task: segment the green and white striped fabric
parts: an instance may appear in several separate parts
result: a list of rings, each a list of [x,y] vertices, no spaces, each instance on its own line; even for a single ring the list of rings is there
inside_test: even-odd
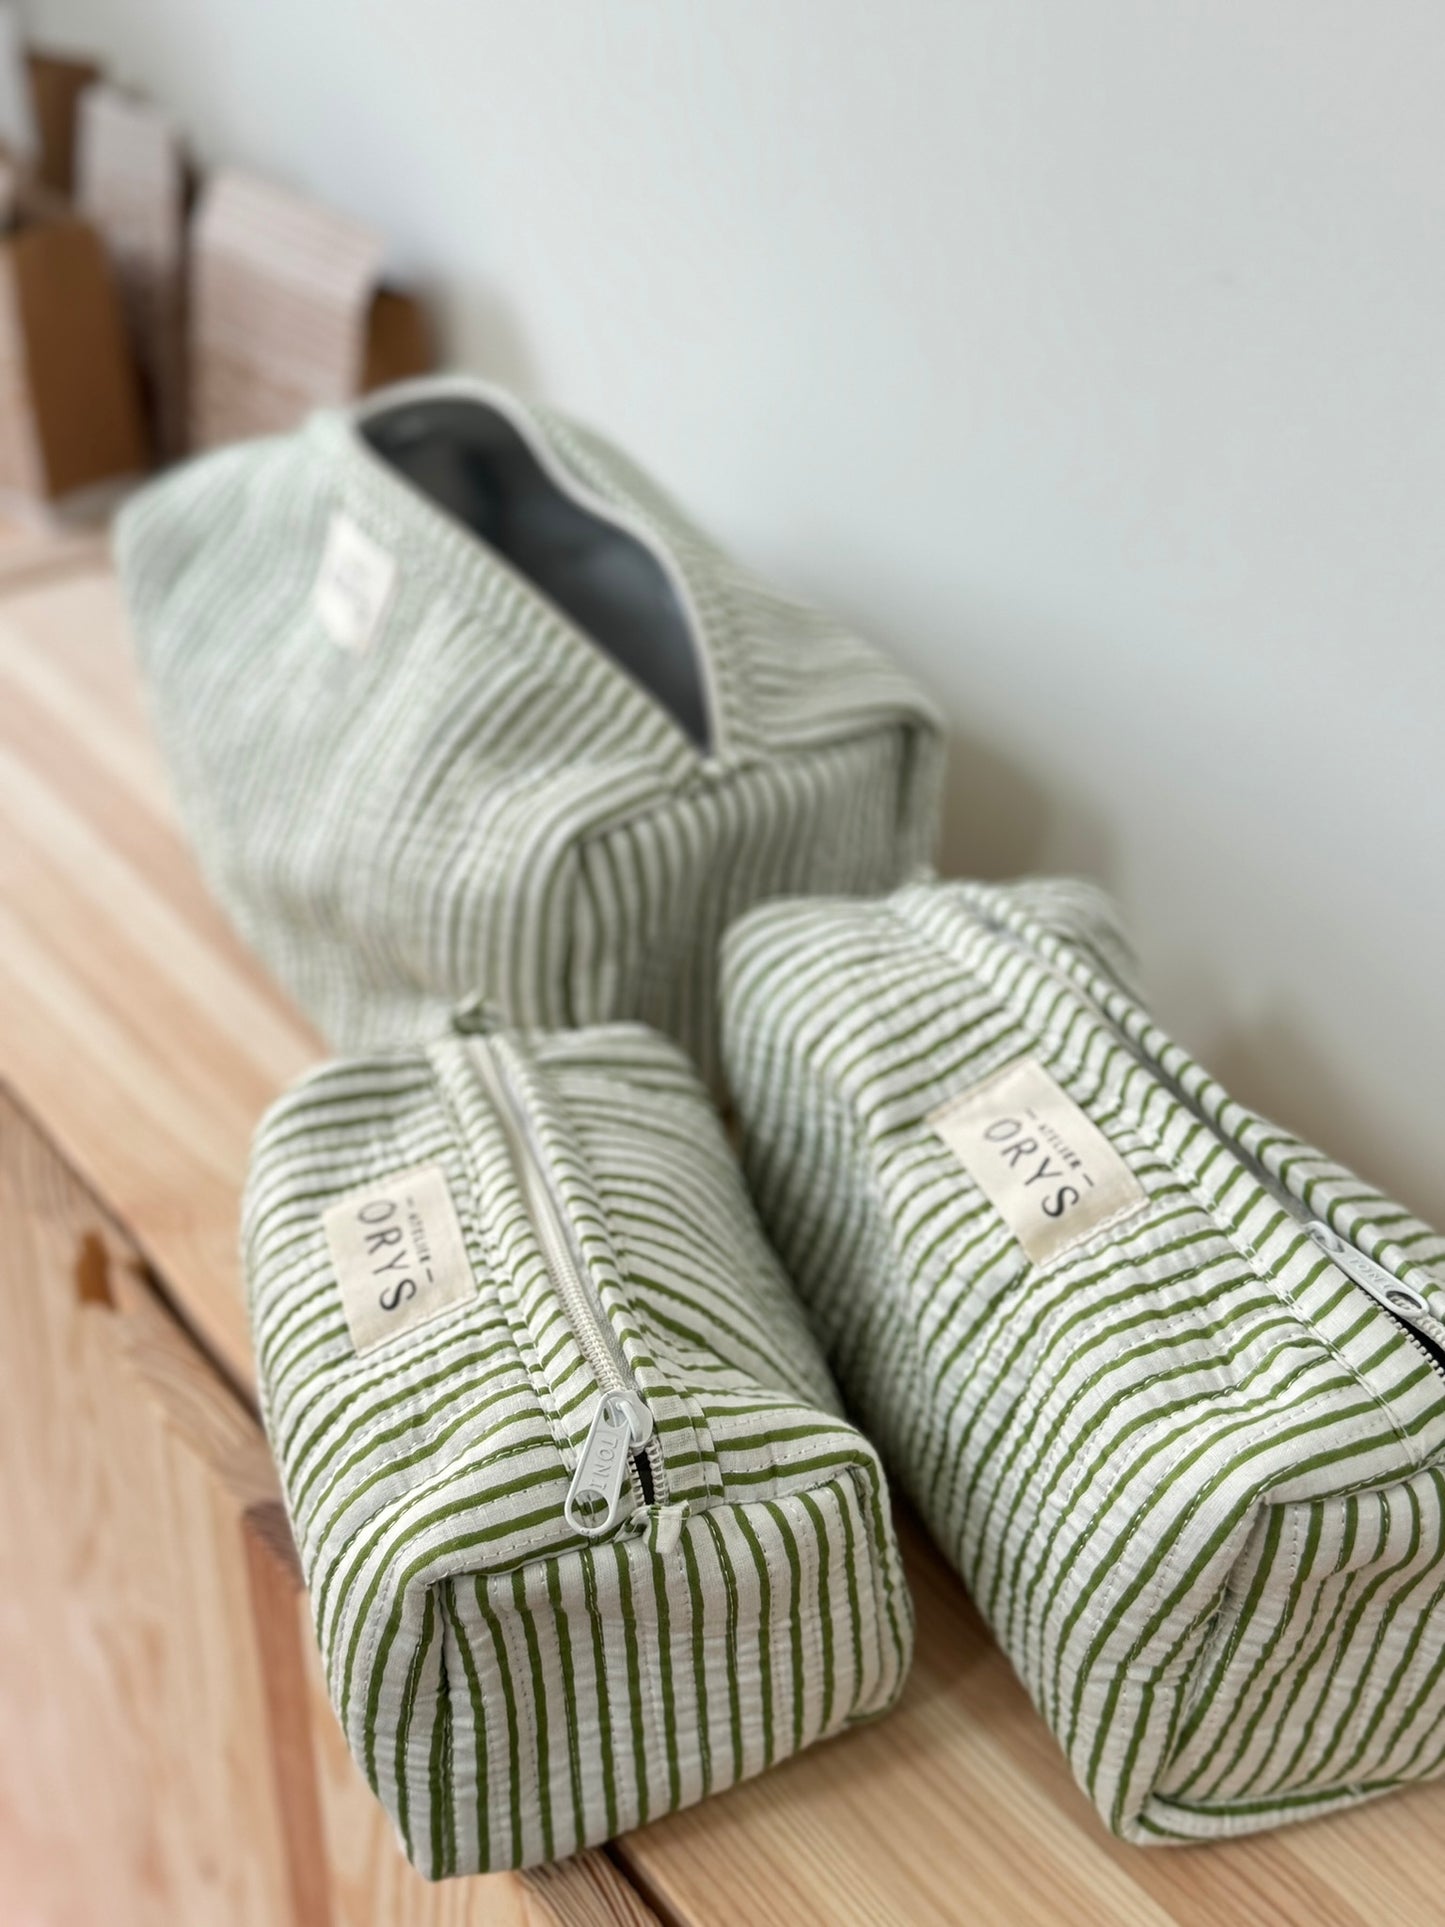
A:
[[[1155,1025],[1120,976],[1121,943],[1106,905],[1083,886],[937,884],[906,888],[884,902],[792,902],[756,910],[729,936],[724,971],[725,1061],[745,1123],[745,1163],[763,1221],[806,1302],[845,1392],[961,1573],[1108,1826],[1135,1842],[1175,1842],[1240,1833],[1346,1806],[1445,1767],[1445,1327],[1445,1241],[1344,1168],[1236,1102]]]
[[[911,1619],[876,1452],[840,1416],[830,1375],[753,1213],[719,1120],[678,1047],[638,1025],[549,1035],[492,1029],[466,1016],[428,1048],[323,1066],[274,1106],[257,1135],[245,1207],[244,1246],[263,1408],[304,1567],[332,1697],[350,1744],[418,1868],[433,1878],[563,1856],[721,1789],[889,1706],[911,1655]],[[618,1409],[626,1445],[607,1489]]]
[[[389,391],[355,411],[321,413],[296,434],[226,449],[173,471],[137,496],[120,519],[116,550],[159,733],[181,809],[212,887],[257,950],[339,1049],[423,1038],[458,999],[481,991],[516,1023],[539,1028],[637,1017],[680,1039],[710,1077],[716,1064],[716,950],[727,921],[754,902],[785,892],[886,892],[927,861],[936,829],[942,745],[936,712],[909,677],[830,618],[764,587],[724,555],[627,459],[595,435],[472,379],[444,378]]]

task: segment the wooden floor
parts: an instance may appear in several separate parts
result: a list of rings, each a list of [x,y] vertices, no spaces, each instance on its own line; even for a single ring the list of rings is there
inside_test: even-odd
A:
[[[66,573],[0,579],[0,1077],[146,1256],[172,1305],[245,1398],[252,1395],[251,1363],[236,1264],[236,1212],[250,1132],[264,1104],[321,1051],[317,1040],[249,958],[210,902],[180,841],[143,718],[111,578],[84,556]],[[767,1776],[618,1842],[608,1857],[637,1894],[636,1917],[683,1923],[903,1922],[1304,1923],[1316,1927],[1445,1921],[1445,1788],[1428,1788],[1297,1829],[1206,1848],[1139,1850],[1110,1841],[1075,1790],[1054,1744],[952,1577],[915,1531],[906,1532],[919,1629],[918,1658],[901,1710],[870,1728],[823,1746]],[[581,1890],[541,1881],[564,1918]],[[589,1917],[619,1919],[614,1892]]]

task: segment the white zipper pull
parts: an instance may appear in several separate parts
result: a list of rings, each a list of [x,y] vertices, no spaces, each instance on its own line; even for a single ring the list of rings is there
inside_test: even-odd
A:
[[[650,1439],[653,1427],[652,1414],[641,1398],[630,1392],[607,1392],[599,1398],[563,1507],[568,1525],[592,1538],[611,1530],[620,1519],[631,1456]]]
[[[1407,1284],[1340,1236],[1322,1221],[1315,1219],[1306,1224],[1307,1231],[1341,1269],[1369,1295],[1397,1316],[1414,1325],[1436,1326],[1436,1321],[1428,1302],[1418,1290]]]

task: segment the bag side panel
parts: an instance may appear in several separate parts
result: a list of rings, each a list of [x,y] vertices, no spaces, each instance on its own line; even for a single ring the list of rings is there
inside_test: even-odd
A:
[[[1294,1502],[1265,1508],[1230,1587],[1170,1758],[1139,1821],[1142,1830],[1189,1839],[1254,1830],[1438,1773],[1445,1767],[1445,1681],[1439,1639],[1439,1613],[1445,1593],[1445,1472],[1432,1466],[1397,1484],[1313,1502]]]
[[[887,891],[911,873],[933,836],[932,802],[926,798],[921,816],[908,799],[917,747],[911,731],[883,729],[752,768],[683,791],[661,808],[633,816],[583,842],[569,977],[571,1017],[577,1024],[631,1015],[683,1043],[711,1083],[720,1077],[717,1033],[718,955],[723,933],[734,919],[762,900],[791,893],[865,895]]]
[[[650,1532],[453,1586],[438,1611],[438,1669],[446,1694],[418,1704],[406,1739],[404,1840],[415,1862],[431,1877],[529,1864],[571,1853],[717,1792],[890,1705],[901,1685],[912,1637],[879,1488],[848,1474],[808,1490],[757,1504],[718,1507],[688,1516],[674,1542]],[[382,1690],[397,1699],[391,1727],[402,1724],[410,1674],[397,1670]]]

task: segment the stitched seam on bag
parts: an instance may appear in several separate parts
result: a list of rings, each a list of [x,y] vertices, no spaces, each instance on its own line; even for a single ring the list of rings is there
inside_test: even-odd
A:
[[[886,1706],[894,1698],[900,1683],[897,1673],[899,1660],[906,1675],[908,1665],[907,1640],[895,1628],[895,1614],[889,1612],[887,1576],[890,1569],[898,1574],[897,1594],[900,1613],[907,1613],[900,1560],[896,1560],[886,1527],[877,1510],[887,1503],[887,1486],[880,1467],[872,1480],[863,1466],[848,1466],[842,1475],[854,1484],[860,1520],[865,1521],[873,1553],[868,1563],[872,1601],[872,1627],[878,1650],[878,1675],[872,1696]],[[859,1678],[852,1708],[838,1726],[843,1727],[872,1717],[877,1708],[868,1709],[863,1705],[867,1694],[866,1677]],[[859,1627],[860,1675],[866,1675],[866,1650],[863,1637],[868,1628]],[[890,1663],[888,1642],[897,1636],[905,1650]],[[844,1503],[840,1492],[840,1509]]]
[[[725,1498],[719,1451],[708,1417],[692,1384],[654,1366],[668,1397],[676,1402],[686,1416],[694,1436],[698,1462],[698,1476],[705,1482],[708,1496],[693,1503],[711,1505]],[[720,1355],[706,1347],[680,1345],[672,1333],[661,1334],[649,1315],[647,1307],[634,1288],[623,1291],[629,1315],[646,1339],[648,1349],[655,1361],[660,1353],[671,1358],[685,1350],[695,1351],[699,1357],[716,1361]],[[635,1257],[622,1229],[608,1221],[619,1275],[631,1287],[635,1276]]]
[[[1161,1564],[1152,1586],[1159,1600],[1168,1591],[1165,1580],[1181,1559],[1186,1527],[1210,1495],[1207,1488],[1198,1489],[1186,1510],[1177,1517],[1174,1545]],[[1071,1643],[1085,1625],[1100,1630],[1113,1598],[1129,1574],[1116,1563],[1088,1614],[1069,1635]],[[1409,1480],[1393,1476],[1384,1481],[1365,1479],[1318,1496],[1316,1502],[1327,1502],[1344,1498],[1356,1491],[1388,1490]],[[1143,1641],[1142,1634],[1118,1665],[1121,1670],[1135,1672],[1140,1678],[1153,1679],[1159,1675],[1157,1667],[1139,1664]],[[1255,1435],[1261,1442],[1273,1437],[1297,1418],[1297,1412],[1286,1410],[1274,1415]],[[1257,1491],[1240,1512],[1250,1511],[1268,1505],[1303,1502],[1272,1498],[1267,1491]],[[1172,1450],[1166,1466],[1171,1476],[1176,1467],[1176,1455]],[[1410,1476],[1430,1467],[1411,1467]]]
[[[1277,1613],[1272,1620],[1257,1610],[1247,1621],[1240,1610],[1230,1624],[1225,1621],[1230,1582],[1240,1566],[1237,1560],[1226,1577],[1221,1600],[1199,1635],[1194,1661],[1186,1670],[1179,1687],[1179,1723],[1184,1725],[1199,1705],[1212,1675],[1221,1685],[1229,1679],[1242,1650],[1262,1658],[1265,1646],[1277,1635],[1279,1624]],[[1287,1591],[1299,1574],[1302,1537],[1298,1512],[1290,1521],[1290,1544],[1285,1563]],[[1211,1724],[1207,1715],[1189,1735],[1187,1745],[1213,1747],[1224,1727]],[[1161,1772],[1174,1765],[1180,1749],[1172,1746],[1161,1762]],[[1255,1525],[1264,1528],[1271,1501],[1259,1509]],[[1266,1587],[1265,1598],[1278,1589],[1276,1580]],[[1277,1666],[1268,1673],[1271,1682],[1280,1676]]]
[[[1142,1599],[1152,1595],[1161,1607],[1169,1589],[1168,1582],[1181,1562],[1194,1519],[1215,1493],[1211,1486],[1198,1486],[1185,1509],[1174,1519],[1172,1533],[1173,1542]],[[1131,1574],[1131,1569],[1117,1561],[1087,1618],[1102,1631],[1112,1600]],[[1145,1641],[1159,1638],[1159,1631],[1143,1627],[1119,1664],[1127,1671],[1139,1671],[1141,1677],[1157,1678],[1159,1668],[1140,1663]],[[1273,1438],[1296,1420],[1298,1413],[1288,1410],[1277,1413],[1253,1435],[1260,1444]],[[1251,1517],[1264,1505],[1272,1503],[1266,1490],[1257,1490],[1236,1509],[1242,1519]],[[1238,1556],[1228,1567],[1233,1572]],[[1170,1473],[1174,1469],[1171,1454]],[[1149,1617],[1159,1617],[1157,1610]]]
[[[612,1260],[613,1287],[629,1320],[647,1334],[659,1391],[675,1403],[688,1418],[694,1435],[694,1446],[701,1464],[717,1469],[717,1452],[707,1421],[690,1390],[684,1392],[657,1362],[657,1354],[665,1349],[655,1342],[654,1329],[635,1293],[631,1270],[621,1260],[623,1251],[631,1252],[606,1206],[597,1173],[584,1148],[568,1094],[559,1081],[549,1093],[557,1120],[566,1136],[568,1150],[574,1158],[606,1234]],[[603,1302],[599,1302],[598,1312],[620,1346],[621,1340]],[[666,1447],[659,1443],[666,1469]],[[539,1069],[536,1073],[540,1080],[547,1074]]]
[[[742,759],[700,767],[675,783],[660,787],[656,797],[578,830],[577,843],[582,849],[659,815],[677,803],[724,794],[746,786],[757,772],[791,767],[804,760],[823,759],[868,746],[907,726],[906,719],[886,719],[849,729],[828,740],[754,751]]]
[[[566,1091],[557,1091],[558,1108],[565,1112],[570,1147],[584,1173],[602,1219],[606,1224],[616,1271],[618,1297],[622,1300],[628,1318],[643,1335],[663,1391],[683,1406],[695,1433],[700,1433],[707,1450],[699,1450],[699,1461],[720,1479],[717,1449],[706,1414],[692,1385],[679,1380],[656,1363],[659,1356],[670,1358],[682,1350],[727,1366],[730,1362],[710,1347],[690,1344],[656,1326],[649,1307],[638,1286],[639,1258],[625,1229],[607,1207],[605,1193],[594,1164],[585,1151],[572,1114],[571,1098]],[[620,1095],[636,1099],[636,1086],[610,1087],[608,1094],[614,1104]]]
[[[404,1626],[409,1596],[419,1590],[421,1596],[454,1575],[454,1570],[445,1564],[444,1550],[435,1555],[442,1563],[433,1577],[414,1576],[404,1596],[391,1587],[382,1587],[380,1596],[388,1602],[389,1612],[373,1611],[357,1649],[344,1725],[350,1740],[353,1730],[357,1738],[352,1750],[359,1756],[365,1755],[367,1710],[376,1654],[383,1633],[391,1617],[396,1615]],[[544,1523],[508,1541],[508,1555],[501,1567],[469,1566],[466,1570],[485,1584],[528,1562],[530,1553],[539,1545],[546,1543],[555,1529]],[[469,1463],[461,1467],[447,1467],[447,1477],[475,1478],[484,1468]],[[387,1571],[392,1571],[396,1548],[388,1552],[378,1546],[371,1556]],[[553,1545],[549,1556],[558,1557],[577,1548]],[[402,1521],[394,1514],[388,1525],[388,1533],[401,1529]],[[341,1683],[339,1674],[331,1698],[336,1705]],[[344,1650],[338,1646],[337,1663],[344,1671]],[[350,1536],[338,1553],[339,1558],[353,1542]],[[384,1757],[378,1744],[378,1762]],[[340,1604],[334,1610],[339,1621]],[[327,1667],[328,1685],[332,1674]]]
[[[444,1077],[437,1074],[433,1066],[433,1083],[440,1103],[451,1126],[469,1182],[469,1194],[465,1202],[490,1269],[497,1300],[517,1348],[518,1357],[552,1435],[565,1471],[573,1451],[571,1434],[564,1426],[551,1386],[537,1356],[535,1340],[516,1293],[509,1266],[497,1246],[478,1202],[483,1192],[475,1154]],[[539,1248],[538,1261],[546,1263]]]
[[[1202,1214],[1211,1222],[1237,1257],[1243,1259],[1251,1276],[1289,1313],[1294,1323],[1356,1383],[1362,1387],[1384,1415],[1412,1469],[1422,1463],[1395,1411],[1357,1365],[1341,1352],[1332,1338],[1315,1322],[1239,1230],[1227,1220],[1215,1199],[1210,1198],[1170,1152],[1156,1128],[1142,1114],[1142,1107],[1121,1101],[1117,1103],[1113,1114],[1130,1120],[1138,1135],[1148,1141],[1163,1163],[1174,1172]],[[1245,1167],[1245,1177],[1261,1195],[1268,1195]],[[1054,1060],[1066,1068],[1083,1069],[1082,1064],[1072,1065],[1061,1055]],[[1243,1163],[1242,1156],[1225,1141],[1225,1148]]]
[[[1391,1491],[1401,1490],[1421,1474],[1438,1472],[1434,1465],[1410,1466],[1405,1476],[1392,1476],[1382,1481],[1365,1475],[1351,1484],[1301,1499],[1277,1499],[1263,1492],[1254,1503],[1259,1510],[1265,1507],[1307,1507],[1311,1505],[1332,1505],[1359,1493],[1377,1493],[1386,1499]],[[1135,1648],[1124,1661],[1125,1669],[1137,1669],[1142,1679],[1154,1675],[1153,1667],[1136,1667],[1140,1648]],[[1292,1415],[1285,1411],[1269,1429],[1275,1433]],[[1332,1576],[1334,1572],[1321,1572],[1320,1584]],[[1160,1571],[1168,1570],[1169,1558]]]
[[[1345,1720],[1330,1750],[1332,1756],[1345,1755],[1348,1763],[1351,1759],[1351,1749],[1359,1738],[1372,1710],[1370,1702],[1362,1691],[1357,1691]],[[1432,1652],[1428,1639],[1423,1637],[1415,1640],[1415,1649],[1404,1675],[1392,1694],[1392,1701],[1397,1707],[1410,1704],[1412,1687],[1424,1668],[1442,1666],[1438,1652]],[[1361,1687],[1383,1646],[1389,1624],[1386,1614],[1381,1612],[1367,1662],[1357,1673],[1357,1685]],[[1445,1590],[1445,1575],[1439,1576],[1428,1604],[1416,1610],[1416,1618],[1423,1623],[1438,1613]],[[1443,1574],[1439,1551],[1434,1557],[1419,1560],[1417,1579],[1405,1583],[1413,1585],[1432,1571]],[[1413,1481],[1403,1480],[1381,1490],[1380,1497],[1388,1509],[1391,1492],[1402,1493]],[[1357,1783],[1360,1770],[1359,1761],[1351,1763],[1351,1783]],[[1393,1738],[1397,1743],[1401,1732],[1396,1728]],[[1420,1468],[1428,1476],[1433,1468]]]

